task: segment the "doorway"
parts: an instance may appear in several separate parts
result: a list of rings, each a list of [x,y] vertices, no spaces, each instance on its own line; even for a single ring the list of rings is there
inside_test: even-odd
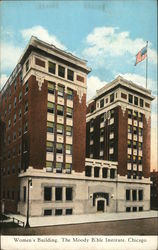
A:
[[[102,212],[104,212],[105,201],[103,200],[98,200],[97,205],[97,211]]]

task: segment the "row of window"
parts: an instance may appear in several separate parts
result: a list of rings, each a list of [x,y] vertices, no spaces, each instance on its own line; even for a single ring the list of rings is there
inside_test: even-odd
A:
[[[133,119],[137,121],[143,122],[143,114],[141,113],[136,112],[138,111],[134,111],[129,109],[128,112],[128,118],[130,119],[134,118]]]
[[[131,178],[136,179],[142,179],[142,172],[138,171],[134,171],[128,170],[127,173],[127,178],[129,179],[133,179]]]
[[[137,126],[128,125],[128,133],[131,134],[133,133],[135,135],[143,136],[143,129],[141,128],[135,127]]]
[[[29,89],[28,84],[28,82],[26,82],[25,85],[25,96],[27,94]],[[16,108],[17,104],[17,97],[16,96],[14,97],[13,108]],[[8,114],[11,113],[12,107],[11,102],[8,106]],[[22,91],[20,91],[18,99],[20,103],[22,99]],[[5,109],[4,114],[5,118],[7,114],[7,109]],[[25,105],[25,109],[27,109],[28,104],[26,101]]]
[[[127,159],[128,163],[138,164],[137,163],[141,165],[143,161],[143,158],[141,156],[131,155],[133,154],[129,155],[128,153],[128,161]]]
[[[54,133],[55,131],[55,124],[56,123],[47,121],[47,132],[52,133]],[[60,124],[56,124],[56,132],[57,134],[64,135],[64,125]],[[73,132],[73,128],[70,126],[66,126],[66,130],[65,133],[66,131],[66,136],[72,136]]]
[[[52,102],[48,102],[47,105],[47,112],[54,114],[55,114],[55,104]],[[64,116],[64,109],[65,107],[61,105],[57,105],[57,115],[62,116]],[[69,107],[67,107],[66,110],[66,116],[67,118],[71,118],[72,120],[73,114],[73,109]]]
[[[64,169],[66,174],[71,174],[72,168],[72,164],[70,163],[65,163],[65,164],[61,162],[56,162],[56,163],[55,165],[53,161],[46,161],[46,171],[48,172],[52,172],[54,168],[55,170],[56,168],[56,173],[62,173]]]
[[[135,207],[126,207],[126,212],[132,212],[143,211],[143,206],[138,206],[140,207],[133,206]]]
[[[48,93],[53,94],[55,94],[56,84],[54,82],[48,81]],[[57,90],[57,95],[60,97],[64,97],[64,91],[65,87],[60,85],[58,85]],[[66,95],[68,100],[73,100],[73,90],[69,89],[67,89],[67,91]]]
[[[16,197],[19,202],[20,200],[20,191],[17,192],[13,190],[12,191],[10,190],[5,191],[7,190],[3,190],[2,195],[3,199],[7,199],[16,200]],[[17,198],[16,196],[17,194]]]
[[[135,141],[129,140],[128,141],[128,148],[139,149],[137,150],[142,150],[143,146],[143,143]]]
[[[126,192],[126,201],[142,201],[143,199],[143,190],[133,190],[127,189]]]
[[[12,174],[10,173],[15,174],[16,172],[20,173],[21,169],[21,163],[18,163],[18,169],[15,168],[15,165],[11,166],[13,167],[8,166],[7,168],[3,167],[5,168],[1,168],[2,174],[3,176],[8,175]]]
[[[44,201],[52,201],[52,187],[44,187]],[[55,201],[62,201],[63,199],[63,187],[55,187]],[[73,199],[73,188],[71,187],[66,187],[65,190],[65,200],[68,201],[72,201]]]
[[[94,167],[94,177],[98,178],[99,176],[100,178],[100,169],[102,172],[102,178],[108,178],[108,168],[106,168]],[[92,177],[92,167],[90,166],[86,166],[85,169],[85,176]],[[109,177],[112,179],[116,178],[115,177],[116,171],[115,169],[110,169],[110,173]]]
[[[47,141],[46,144],[46,151],[49,152],[56,152],[58,154],[63,154],[64,152],[64,144],[60,143],[56,143],[56,147],[54,143],[55,142]],[[66,154],[72,155],[72,145],[68,144],[66,144],[65,149]]]
[[[57,216],[64,215],[62,214],[68,215],[72,215],[73,211],[73,209],[71,208],[63,209],[57,208],[59,209],[55,209],[55,213],[53,213]],[[52,215],[53,211],[52,209],[45,209],[44,212],[44,216],[48,216]]]

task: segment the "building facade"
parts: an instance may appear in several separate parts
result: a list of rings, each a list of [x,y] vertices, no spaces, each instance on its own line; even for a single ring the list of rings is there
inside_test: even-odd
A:
[[[151,102],[153,98],[150,91],[123,78],[119,76],[112,82],[106,85],[102,89],[98,90],[96,96],[88,102],[86,122],[87,121],[86,131],[87,135],[86,140],[86,157],[114,161],[118,161],[118,174],[122,176],[127,176],[127,178],[140,179],[143,177],[148,178],[150,177],[150,142],[151,114]]]
[[[67,215],[71,214],[94,213],[98,211],[108,212],[141,211],[150,209],[150,180],[149,176],[150,162],[150,148],[149,144],[150,138],[150,103],[153,98],[150,92],[132,83],[130,88],[128,82],[120,77],[100,90],[94,100],[90,101],[87,108],[86,103],[87,75],[91,70],[84,61],[36,38],[32,37],[17,65],[1,92],[0,108],[1,126],[2,133],[1,142],[1,199],[6,212],[18,213],[26,215],[29,207],[30,216]],[[128,103],[128,94],[129,90],[133,93],[139,104]],[[109,102],[105,108],[103,103],[109,98]],[[87,120],[87,132],[86,129],[86,118]]]

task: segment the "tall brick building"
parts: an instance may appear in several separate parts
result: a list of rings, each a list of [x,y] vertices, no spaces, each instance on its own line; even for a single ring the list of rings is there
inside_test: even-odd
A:
[[[86,149],[86,156],[91,158],[108,160],[111,161],[118,161],[118,174],[122,176],[126,176],[133,179],[141,179],[143,175],[147,179],[150,175],[150,137],[151,115],[151,101],[154,99],[150,91],[119,76],[116,79],[99,90],[94,98],[88,102],[87,113],[87,126],[86,130],[87,134]]]
[[[32,37],[14,70],[0,93],[0,114],[1,150],[0,154],[1,166],[1,199],[6,211],[26,215],[29,207],[30,216],[67,215],[71,214],[92,213],[99,211],[107,212],[140,211],[150,209],[150,180],[149,176],[150,160],[150,150],[149,146],[150,136],[150,103],[153,98],[150,91],[144,89],[119,77],[111,83],[107,85],[97,92],[97,96],[89,102],[87,109],[86,104],[87,75],[91,70],[84,61],[69,53],[63,51],[34,37]],[[86,133],[86,108],[87,112],[87,136]],[[134,103],[129,102],[129,98],[133,98]]]

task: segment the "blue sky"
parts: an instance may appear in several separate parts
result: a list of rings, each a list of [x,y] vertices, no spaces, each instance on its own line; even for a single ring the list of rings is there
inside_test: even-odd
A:
[[[119,0],[113,1],[2,1],[1,6],[1,34],[2,38],[1,47],[2,52],[1,59],[1,88],[16,64],[31,35],[34,35],[65,50],[69,51],[82,58],[86,59],[92,70],[88,77],[88,98],[92,97],[97,89],[113,79],[119,74],[128,79],[145,87],[145,60],[134,67],[136,53],[145,45],[147,40],[149,41],[148,56],[149,60],[148,69],[148,85],[156,99],[153,103],[152,108],[152,128],[153,138],[155,138],[157,123],[157,110],[156,108],[157,98],[157,21],[157,0],[137,0],[127,1]]]

